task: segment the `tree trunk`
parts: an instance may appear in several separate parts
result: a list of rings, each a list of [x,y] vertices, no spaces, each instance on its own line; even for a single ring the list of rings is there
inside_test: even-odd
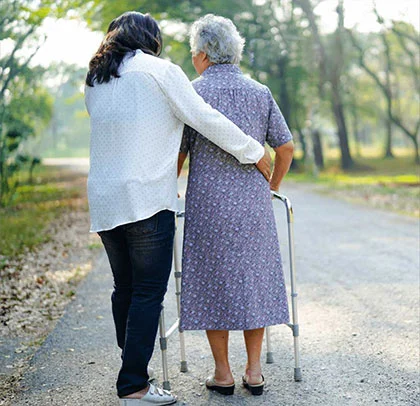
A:
[[[299,143],[301,144],[302,152],[302,160],[305,161],[307,157],[307,145],[304,133],[302,130],[301,126],[297,124],[295,127],[298,133],[299,137]]]
[[[414,136],[412,139],[414,145],[415,157],[415,162],[418,166],[420,163],[419,148],[419,144],[417,138],[417,137]]]
[[[384,158],[394,158],[394,156],[392,150],[392,122],[388,115],[386,119],[386,138],[385,151]]]
[[[312,135],[313,151],[315,163],[319,170],[320,169],[324,169],[324,161],[322,145],[321,139],[320,132],[317,128],[316,130],[312,131]]]
[[[1,206],[2,208],[3,204],[5,194],[6,196],[8,183],[7,182],[7,177],[6,170],[7,172],[6,163],[6,155],[4,150],[5,148],[4,132],[2,123],[0,121],[0,208]],[[1,119],[3,119],[4,115],[2,115]]]
[[[287,87],[287,83],[285,79],[287,76],[287,69],[289,61],[287,55],[286,57],[282,57],[278,60],[277,64],[279,71],[280,91],[279,95],[280,99],[280,104],[282,113],[287,123],[289,123],[291,114],[290,107],[291,106],[290,99]]]
[[[361,150],[360,129],[359,124],[357,108],[355,104],[353,104],[351,110],[351,114],[353,122],[353,134],[354,138],[356,155],[360,158],[362,156],[361,151]]]
[[[383,32],[381,35],[382,41],[384,45],[385,51],[386,60],[385,81],[385,85],[387,90],[386,94],[387,104],[386,134],[386,139],[385,158],[393,158],[392,147],[392,123],[391,119],[393,107],[393,95],[391,83],[391,77],[392,67],[390,51],[390,47],[388,41],[386,37],[386,33]]]
[[[341,165],[342,169],[349,169],[354,166],[354,162],[351,156],[348,139],[348,132],[347,130],[344,112],[343,105],[340,92],[338,88],[337,84],[332,82],[332,95],[331,104],[337,128],[337,133],[338,135],[341,154]]]
[[[286,56],[278,59],[277,64],[279,72],[280,88],[279,99],[280,97],[280,105],[282,113],[286,123],[290,123],[291,113],[291,106],[289,94],[287,86],[287,83],[285,79],[287,76],[287,69],[289,61],[288,57]],[[290,169],[295,170],[299,167],[297,159],[293,159],[291,163]]]

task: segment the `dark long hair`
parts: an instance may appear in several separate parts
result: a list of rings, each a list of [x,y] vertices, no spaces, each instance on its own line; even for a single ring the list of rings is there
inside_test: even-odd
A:
[[[124,57],[128,52],[134,55],[136,50],[139,49],[148,54],[155,56],[159,56],[162,48],[162,39],[160,30],[156,21],[148,14],[131,11],[123,14],[118,17],[111,22],[108,28],[107,33],[98,50],[89,63],[89,70],[86,79],[86,85],[93,87],[95,83],[105,83],[110,81],[111,77],[119,77],[118,73],[118,69]]]

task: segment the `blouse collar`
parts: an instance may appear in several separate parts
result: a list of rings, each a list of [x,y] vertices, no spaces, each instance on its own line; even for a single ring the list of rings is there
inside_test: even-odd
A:
[[[217,74],[240,74],[242,73],[238,65],[230,64],[216,64],[208,67],[202,74],[202,76],[205,76]]]

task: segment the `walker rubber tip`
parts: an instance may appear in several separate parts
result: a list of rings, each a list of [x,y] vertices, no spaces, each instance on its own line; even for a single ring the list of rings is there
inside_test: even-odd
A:
[[[188,372],[188,370],[187,361],[181,361],[180,373],[181,372]]]
[[[301,382],[302,380],[301,368],[295,368],[294,371],[294,380],[297,382]]]
[[[266,362],[267,364],[271,364],[274,363],[274,359],[273,354],[272,352],[267,352],[266,358]]]
[[[171,387],[169,381],[164,381],[162,387],[163,385],[163,389],[167,390],[171,390]]]

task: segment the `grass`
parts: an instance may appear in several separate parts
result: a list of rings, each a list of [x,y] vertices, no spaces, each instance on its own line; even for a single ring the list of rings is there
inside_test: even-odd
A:
[[[389,210],[416,217],[420,215],[420,167],[414,163],[411,151],[396,150],[395,159],[383,159],[376,150],[376,156],[372,150],[364,151],[364,157],[355,158],[356,164],[352,170],[344,172],[340,167],[340,163],[336,151],[328,151],[325,169],[316,175],[291,171],[287,176],[287,180],[305,183],[311,183],[317,191],[345,199],[351,201]]]
[[[102,248],[103,245],[100,243],[92,243],[90,244],[89,244],[87,248],[92,251]]]
[[[67,173],[52,167],[40,167],[35,170],[33,184],[29,184],[28,179],[23,178],[22,183],[18,188],[12,204],[6,208],[0,208],[0,259],[6,257],[12,257],[21,254],[27,249],[31,250],[39,244],[48,241],[49,237],[46,231],[48,224],[72,204],[73,199],[80,197],[80,189],[74,183],[78,175]]]

